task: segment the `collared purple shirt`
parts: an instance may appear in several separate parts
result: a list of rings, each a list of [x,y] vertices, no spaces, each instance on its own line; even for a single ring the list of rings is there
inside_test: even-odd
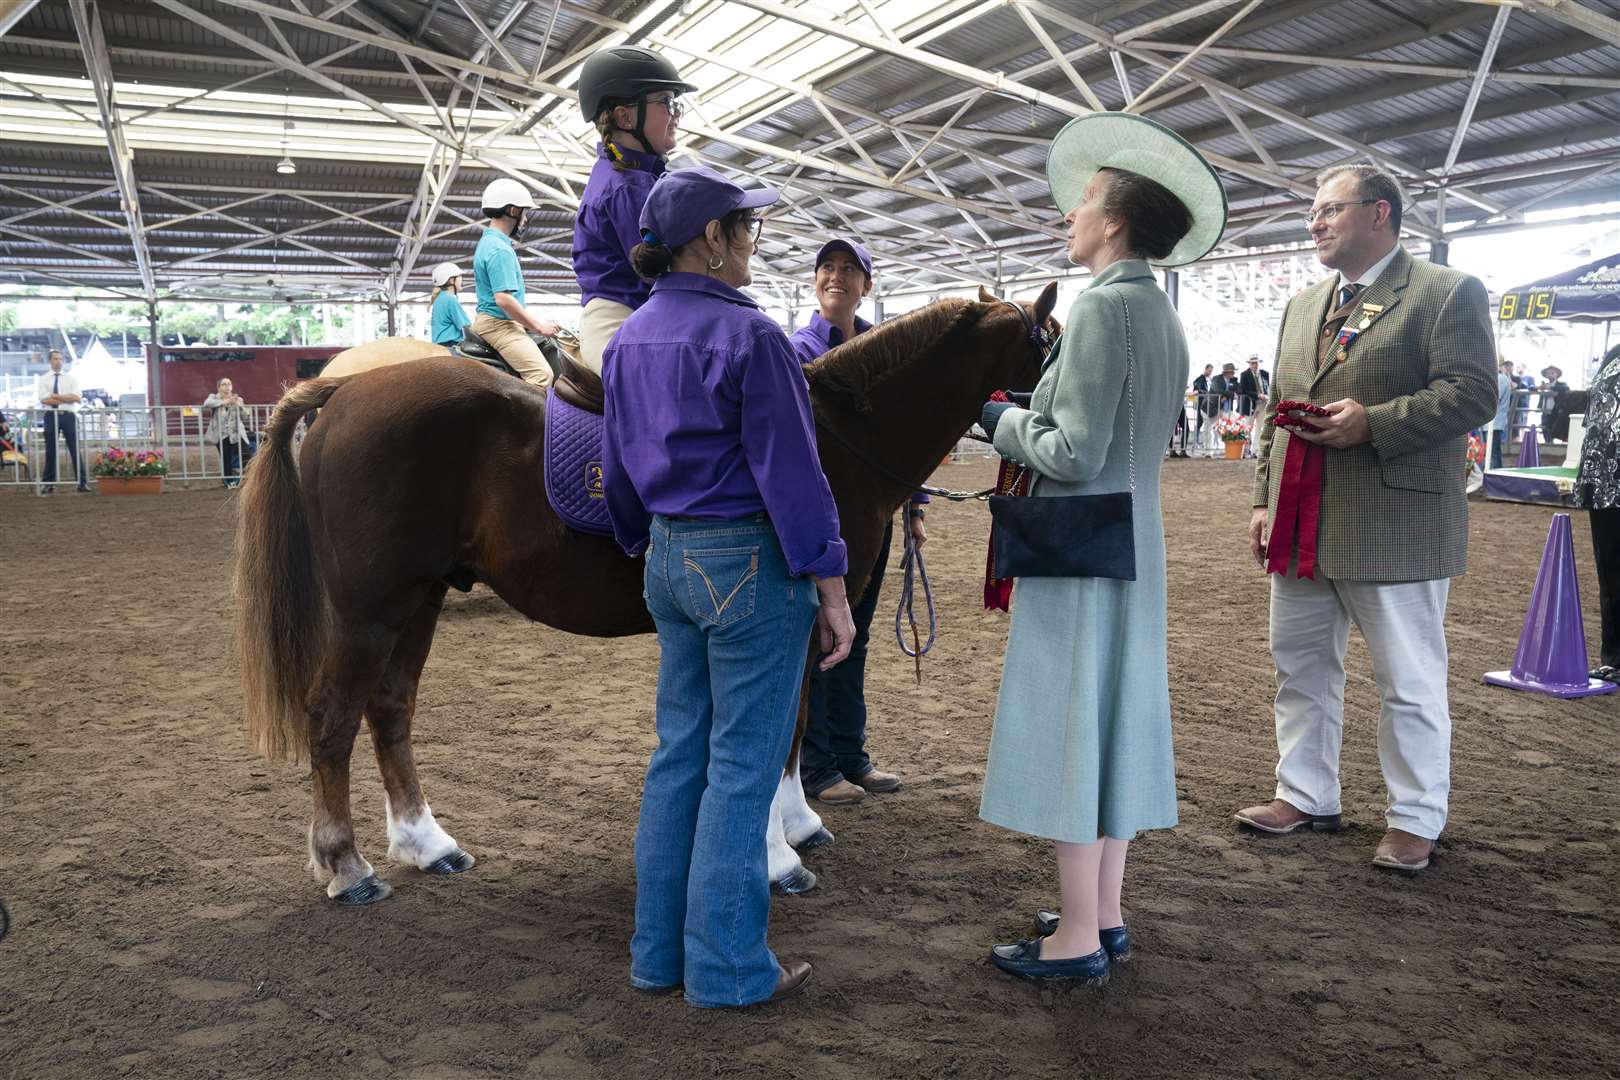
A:
[[[766,511],[794,574],[830,577],[847,574],[847,557],[834,500],[820,465],[806,380],[782,330],[746,295],[704,274],[669,273],[656,280],[649,300],[622,325],[604,355],[605,420],[603,454],[604,488],[616,539],[630,555],[646,547],[652,513],[726,521]]]
[[[841,329],[827,321],[818,310],[812,314],[809,322],[791,335],[789,341],[801,365],[810,363],[846,340]],[[853,322],[856,336],[872,328],[872,324],[856,315]]]
[[[789,339],[795,355],[801,364],[809,364],[846,340],[841,329],[827,321],[817,309],[812,315],[808,323],[793,333]],[[854,329],[857,336],[871,329],[873,325],[857,315],[854,320]],[[931,501],[927,493],[917,492],[910,497],[911,504],[925,504]]]
[[[575,226],[572,253],[573,265],[580,289],[582,306],[595,297],[611,300],[635,310],[647,301],[651,286],[639,278],[631,265],[630,250],[641,241],[639,222],[641,210],[656,179],[665,172],[665,161],[656,155],[628,149],[620,150],[627,168],[618,168],[604,146],[598,143],[596,161],[582,193]]]

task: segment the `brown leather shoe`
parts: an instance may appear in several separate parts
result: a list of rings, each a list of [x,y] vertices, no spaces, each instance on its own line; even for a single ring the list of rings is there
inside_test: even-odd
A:
[[[772,1004],[796,995],[804,990],[810,979],[813,967],[809,962],[798,961],[783,965],[775,991],[763,1004]]]
[[[1428,866],[1434,846],[1434,841],[1400,829],[1389,828],[1376,848],[1372,861],[1375,866],[1410,872],[1420,871]]]
[[[1234,816],[1239,823],[1267,833],[1276,834],[1288,834],[1307,827],[1313,831],[1322,832],[1338,832],[1341,826],[1341,814],[1311,815],[1280,798],[1267,804],[1246,808],[1237,812]]]
[[[861,801],[865,797],[866,791],[844,779],[839,780],[816,794],[815,798],[824,803],[835,805],[853,804]]]
[[[902,779],[897,775],[872,769],[861,776],[853,779],[853,783],[869,793],[875,794],[890,793],[900,790],[902,786]]]

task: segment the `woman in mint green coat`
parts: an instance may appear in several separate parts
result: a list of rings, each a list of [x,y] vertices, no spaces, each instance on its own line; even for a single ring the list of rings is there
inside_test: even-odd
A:
[[[1011,627],[989,756],[980,816],[994,824],[1056,841],[1063,917],[1041,913],[1035,937],[991,950],[996,966],[1025,977],[1078,979],[1099,985],[1130,950],[1119,900],[1129,840],[1142,830],[1172,827],[1177,819],[1167,666],[1166,565],[1159,495],[1160,454],[1182,404],[1190,360],[1180,321],[1150,268],[1194,262],[1212,248],[1224,228],[1226,204],[1218,178],[1196,150],[1156,122],[1126,114],[1096,114],[1070,122],[1054,142],[1048,163],[1049,184],[1068,225],[1068,256],[1095,276],[1070,309],[1061,345],[1045,370],[1027,408],[991,402],[981,420],[1001,455],[1030,469],[1033,499],[1132,491],[1136,579],[1022,577],[1013,594]]]

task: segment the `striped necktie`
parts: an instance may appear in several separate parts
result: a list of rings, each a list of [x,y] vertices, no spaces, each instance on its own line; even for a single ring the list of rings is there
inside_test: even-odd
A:
[[[1342,286],[1339,292],[1339,308],[1342,309],[1350,305],[1366,285],[1354,283]]]

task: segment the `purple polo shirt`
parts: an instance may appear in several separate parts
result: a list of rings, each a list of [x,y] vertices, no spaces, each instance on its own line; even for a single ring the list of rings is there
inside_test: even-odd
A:
[[[620,150],[627,168],[618,168],[604,146],[598,143],[596,161],[582,193],[575,226],[572,252],[573,266],[580,290],[582,306],[597,297],[616,302],[635,310],[647,301],[651,287],[637,276],[630,261],[630,250],[641,241],[639,222],[641,210],[656,179],[665,172],[665,160],[655,155],[628,149]]]
[[[606,499],[616,538],[628,553],[637,554],[646,546],[652,513],[723,521],[767,512],[794,575],[841,576],[847,572],[847,558],[835,504],[820,465],[806,381],[782,330],[746,295],[704,274],[668,273],[654,282],[650,299],[623,324],[604,354],[605,426],[602,464]]]
[[[817,309],[812,315],[809,322],[791,335],[789,341],[795,355],[801,364],[809,364],[846,340],[841,329],[827,321]],[[873,325],[856,315],[854,322],[855,332],[857,336],[871,329]],[[915,492],[909,500],[914,504],[925,504],[931,501],[927,493]]]

